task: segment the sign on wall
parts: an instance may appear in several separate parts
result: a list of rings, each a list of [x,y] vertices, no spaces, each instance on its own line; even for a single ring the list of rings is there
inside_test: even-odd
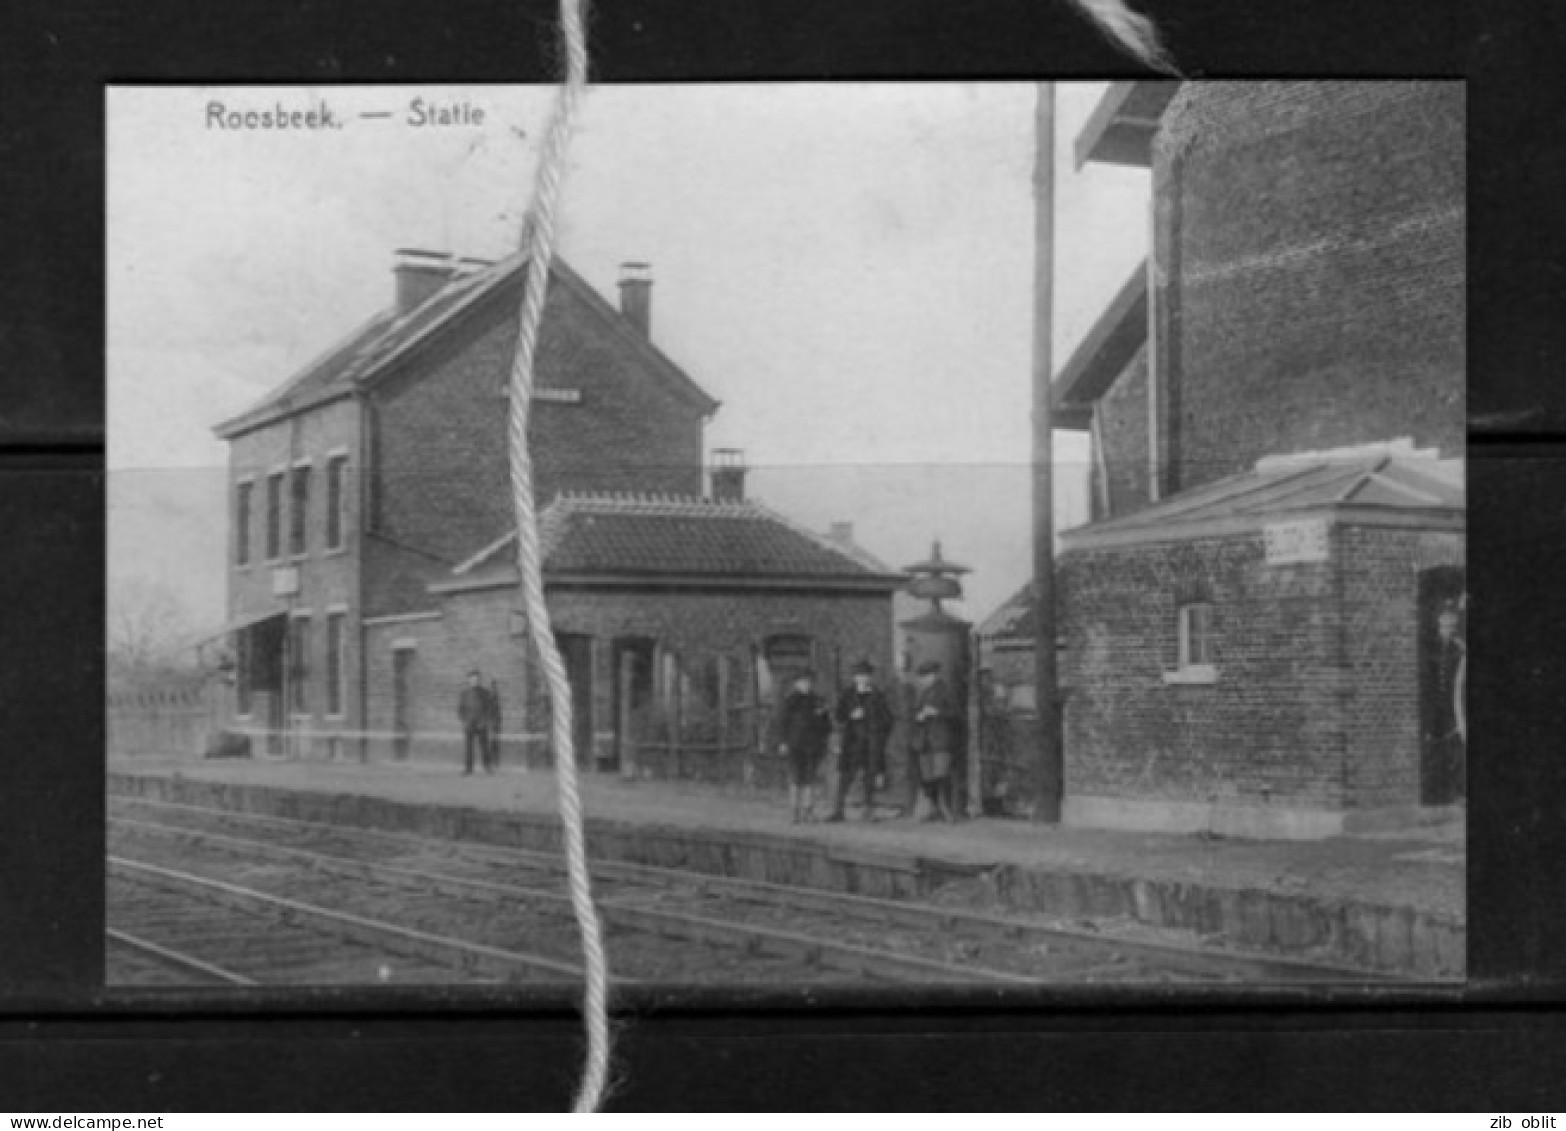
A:
[[[1327,534],[1327,523],[1325,519],[1310,519],[1266,524],[1263,530],[1267,565],[1325,562],[1329,556],[1329,544]]]
[[[290,597],[297,596],[300,592],[300,573],[298,567],[288,566],[273,569],[271,576],[273,595],[277,597]]]

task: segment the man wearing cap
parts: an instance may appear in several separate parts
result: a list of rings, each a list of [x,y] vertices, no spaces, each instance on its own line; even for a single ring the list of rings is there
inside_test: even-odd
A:
[[[917,693],[913,708],[910,750],[915,756],[922,783],[931,808],[926,820],[944,820],[953,823],[951,773],[956,736],[956,713],[949,687],[941,676],[941,665],[933,659],[919,665],[916,673]]]
[[[862,773],[864,784],[864,820],[874,820],[874,791],[885,777],[885,751],[892,727],[893,717],[885,696],[873,682],[874,667],[866,660],[861,660],[853,669],[851,684],[840,694],[835,713],[835,720],[842,736],[838,770],[838,790],[833,811],[827,819],[833,822],[844,821],[844,809],[848,794],[855,778]]]
[[[493,737],[498,721],[498,705],[492,692],[483,685],[481,673],[476,669],[469,672],[467,686],[462,690],[458,705],[458,715],[463,728],[465,744],[465,774],[471,775],[474,769],[475,749],[479,751],[482,766],[486,772],[494,773]]]
[[[827,704],[814,690],[814,673],[804,669],[795,676],[794,685],[783,702],[780,719],[780,752],[787,760],[793,824],[814,820],[814,784],[832,729],[831,712]]]

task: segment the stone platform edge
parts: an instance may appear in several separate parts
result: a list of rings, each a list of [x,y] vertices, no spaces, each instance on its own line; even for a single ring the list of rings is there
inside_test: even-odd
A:
[[[1465,966],[1466,926],[1456,917],[1411,908],[1144,877],[1002,863],[955,862],[855,845],[834,845],[769,833],[591,818],[588,824],[589,852],[595,858],[894,899],[925,899],[948,883],[983,878],[1005,910],[1067,918],[1122,917],[1156,929],[1194,933],[1240,950],[1345,966],[1372,973],[1435,981],[1461,980]],[[195,779],[174,775],[112,771],[108,775],[109,795],[135,796],[384,831],[406,832],[510,848],[559,852],[561,832],[555,815],[444,804],[414,803],[369,795]]]

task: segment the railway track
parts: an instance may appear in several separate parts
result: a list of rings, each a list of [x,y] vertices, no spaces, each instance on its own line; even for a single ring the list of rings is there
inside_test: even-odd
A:
[[[233,986],[548,981],[578,978],[580,968],[544,956],[482,945],[214,879],[200,874],[110,855],[110,922],[111,962],[124,984],[184,984]],[[134,952],[137,962],[127,964],[127,952]]]
[[[791,984],[842,979],[1014,985],[1108,982],[1182,982],[1277,983],[1364,981],[1364,973],[1289,960],[1102,936],[1021,919],[632,864],[594,863],[595,885],[617,975],[623,980]],[[423,931],[504,949],[520,938],[543,956],[568,964],[576,946],[559,857],[546,854],[148,800],[115,798],[109,831],[116,852],[135,852],[146,866],[194,870],[203,883],[249,884],[265,898],[304,900],[307,896],[362,918],[390,917]]]

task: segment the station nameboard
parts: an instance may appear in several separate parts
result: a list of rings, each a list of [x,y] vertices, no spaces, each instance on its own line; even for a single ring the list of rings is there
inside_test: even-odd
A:
[[[1276,565],[1327,561],[1329,554],[1326,519],[1312,519],[1267,524],[1263,530],[1267,565]]]

